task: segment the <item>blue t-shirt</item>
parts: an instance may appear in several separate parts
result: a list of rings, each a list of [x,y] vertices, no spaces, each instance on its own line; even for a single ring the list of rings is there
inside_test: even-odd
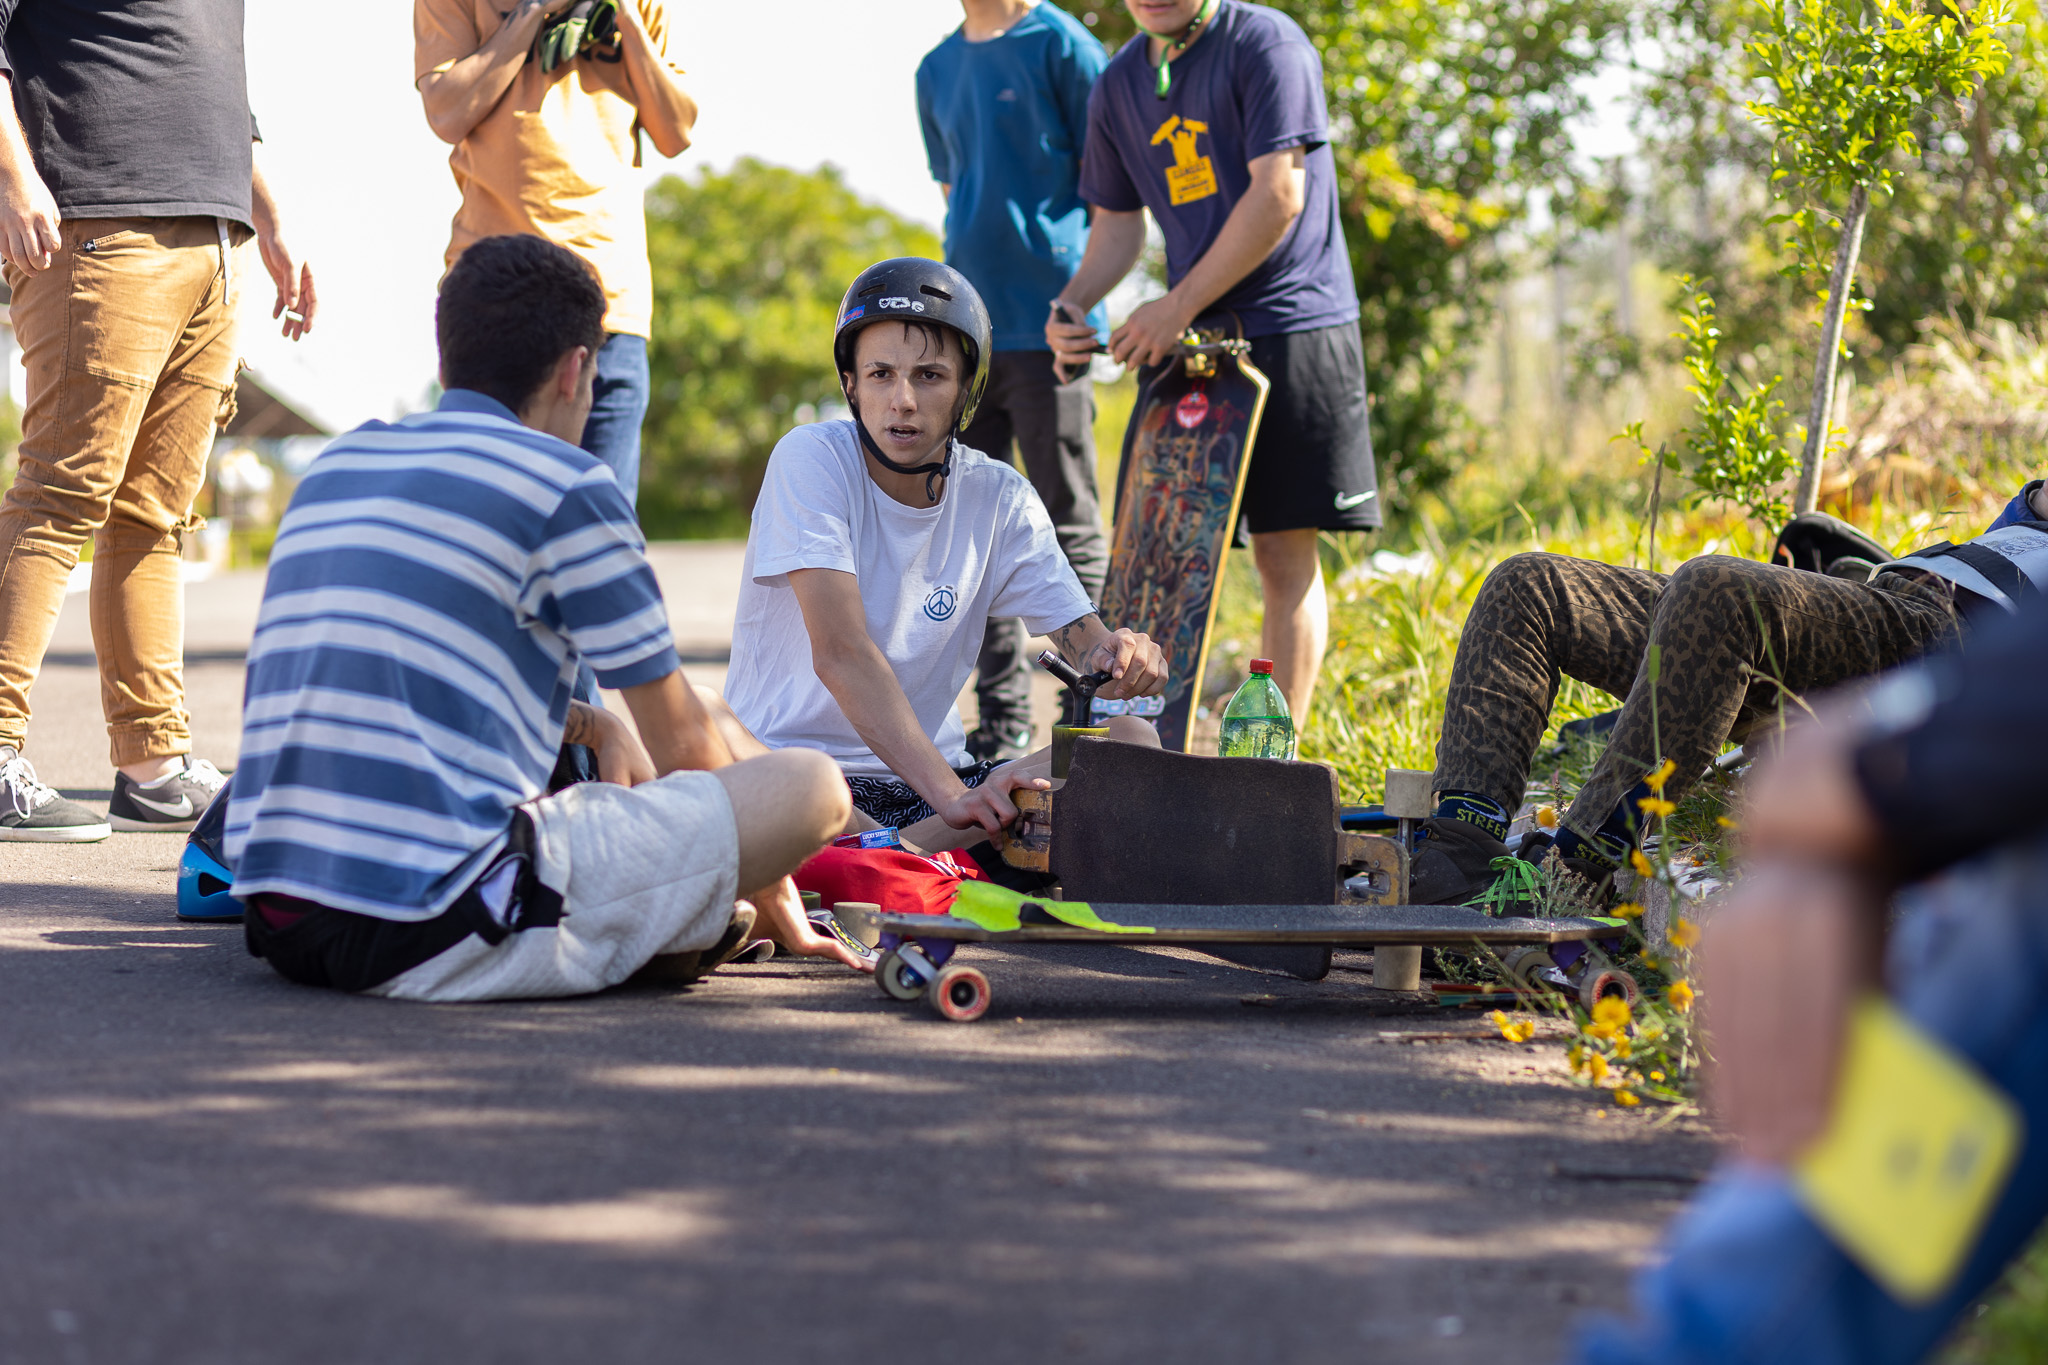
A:
[[[1119,213],[1149,208],[1165,239],[1169,284],[1177,284],[1207,251],[1250,184],[1249,161],[1286,148],[1305,147],[1306,194],[1304,210],[1269,256],[1206,311],[1237,313],[1248,337],[1293,333],[1357,320],[1360,308],[1339,218],[1336,173],[1330,146],[1320,57],[1299,25],[1276,10],[1238,0],[1223,0],[1210,29],[1172,63],[1170,93],[1162,100],[1156,93],[1157,69],[1148,61],[1147,38],[1137,35],[1112,58],[1091,97],[1079,192],[1091,204]]]
[[[366,425],[330,443],[299,484],[277,534],[247,665],[241,754],[229,798],[226,840],[238,897],[271,892],[392,920],[423,920],[442,912],[505,844],[513,808],[545,792],[581,660],[610,688],[661,679],[679,667],[662,600],[632,511],[609,468],[564,441],[521,425],[507,408],[481,393],[451,389],[436,412]]]
[[[976,286],[990,312],[995,350],[1044,350],[1049,303],[1065,287],[1080,263],[1087,241],[1087,207],[1076,187],[1081,148],[1087,127],[1089,92],[1109,59],[1101,45],[1078,21],[1048,0],[1042,0],[1000,38],[970,44],[958,29],[923,58],[916,77],[918,106],[931,174],[950,188],[945,227],[946,260]],[[1101,331],[1107,319],[1100,305],[1087,318]]]

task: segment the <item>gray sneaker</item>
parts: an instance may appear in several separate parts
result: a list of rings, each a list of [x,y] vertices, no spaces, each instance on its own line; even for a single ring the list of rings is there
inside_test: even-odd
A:
[[[137,783],[117,770],[107,821],[114,830],[137,832],[189,832],[227,780],[210,761],[187,759],[185,768],[147,784]]]
[[[38,779],[32,765],[12,746],[0,746],[0,841],[79,843],[108,839],[112,831],[108,821],[77,802],[66,799]]]

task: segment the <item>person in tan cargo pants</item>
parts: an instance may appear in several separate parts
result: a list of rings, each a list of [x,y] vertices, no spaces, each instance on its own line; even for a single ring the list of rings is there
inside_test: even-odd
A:
[[[31,6],[0,0],[10,107],[0,111],[0,250],[29,384],[17,474],[0,507],[0,841],[82,842],[105,838],[113,829],[188,830],[224,781],[212,764],[193,760],[182,678],[183,624],[180,554],[215,433],[231,418],[239,356],[236,319],[258,255],[277,289],[274,314],[294,340],[310,327],[316,306],[311,271],[283,242],[275,204],[255,164],[242,49],[243,0],[143,0],[116,7]],[[61,607],[68,578],[89,538],[94,546],[90,614],[116,779],[107,818],[40,783],[26,758],[30,694]]]

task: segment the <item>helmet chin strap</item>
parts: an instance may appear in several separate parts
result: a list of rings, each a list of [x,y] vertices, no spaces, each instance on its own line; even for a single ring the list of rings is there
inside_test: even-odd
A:
[[[950,475],[958,440],[953,431],[949,431],[944,447],[944,455],[940,461],[911,465],[897,462],[883,452],[868,430],[857,405],[849,393],[848,402],[853,414],[859,439],[863,447],[884,467],[899,474],[910,475],[924,474],[926,478],[925,490],[928,502],[935,503],[939,500],[938,483]],[[959,413],[964,404],[964,397],[955,409],[952,427],[957,430]]]

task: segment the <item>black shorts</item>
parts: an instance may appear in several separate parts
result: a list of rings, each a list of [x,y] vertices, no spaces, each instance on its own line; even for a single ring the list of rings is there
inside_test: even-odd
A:
[[[882,826],[900,830],[937,814],[930,804],[905,782],[893,776],[872,776],[847,774],[853,806]],[[965,786],[971,789],[980,786],[996,768],[1003,765],[998,761],[987,761],[954,770]]]
[[[1360,332],[1356,322],[1252,339],[1249,359],[1271,382],[1242,496],[1241,522],[1253,534],[1297,529],[1370,530],[1383,523],[1370,435]],[[1141,387],[1158,372],[1150,368],[1140,375]]]

